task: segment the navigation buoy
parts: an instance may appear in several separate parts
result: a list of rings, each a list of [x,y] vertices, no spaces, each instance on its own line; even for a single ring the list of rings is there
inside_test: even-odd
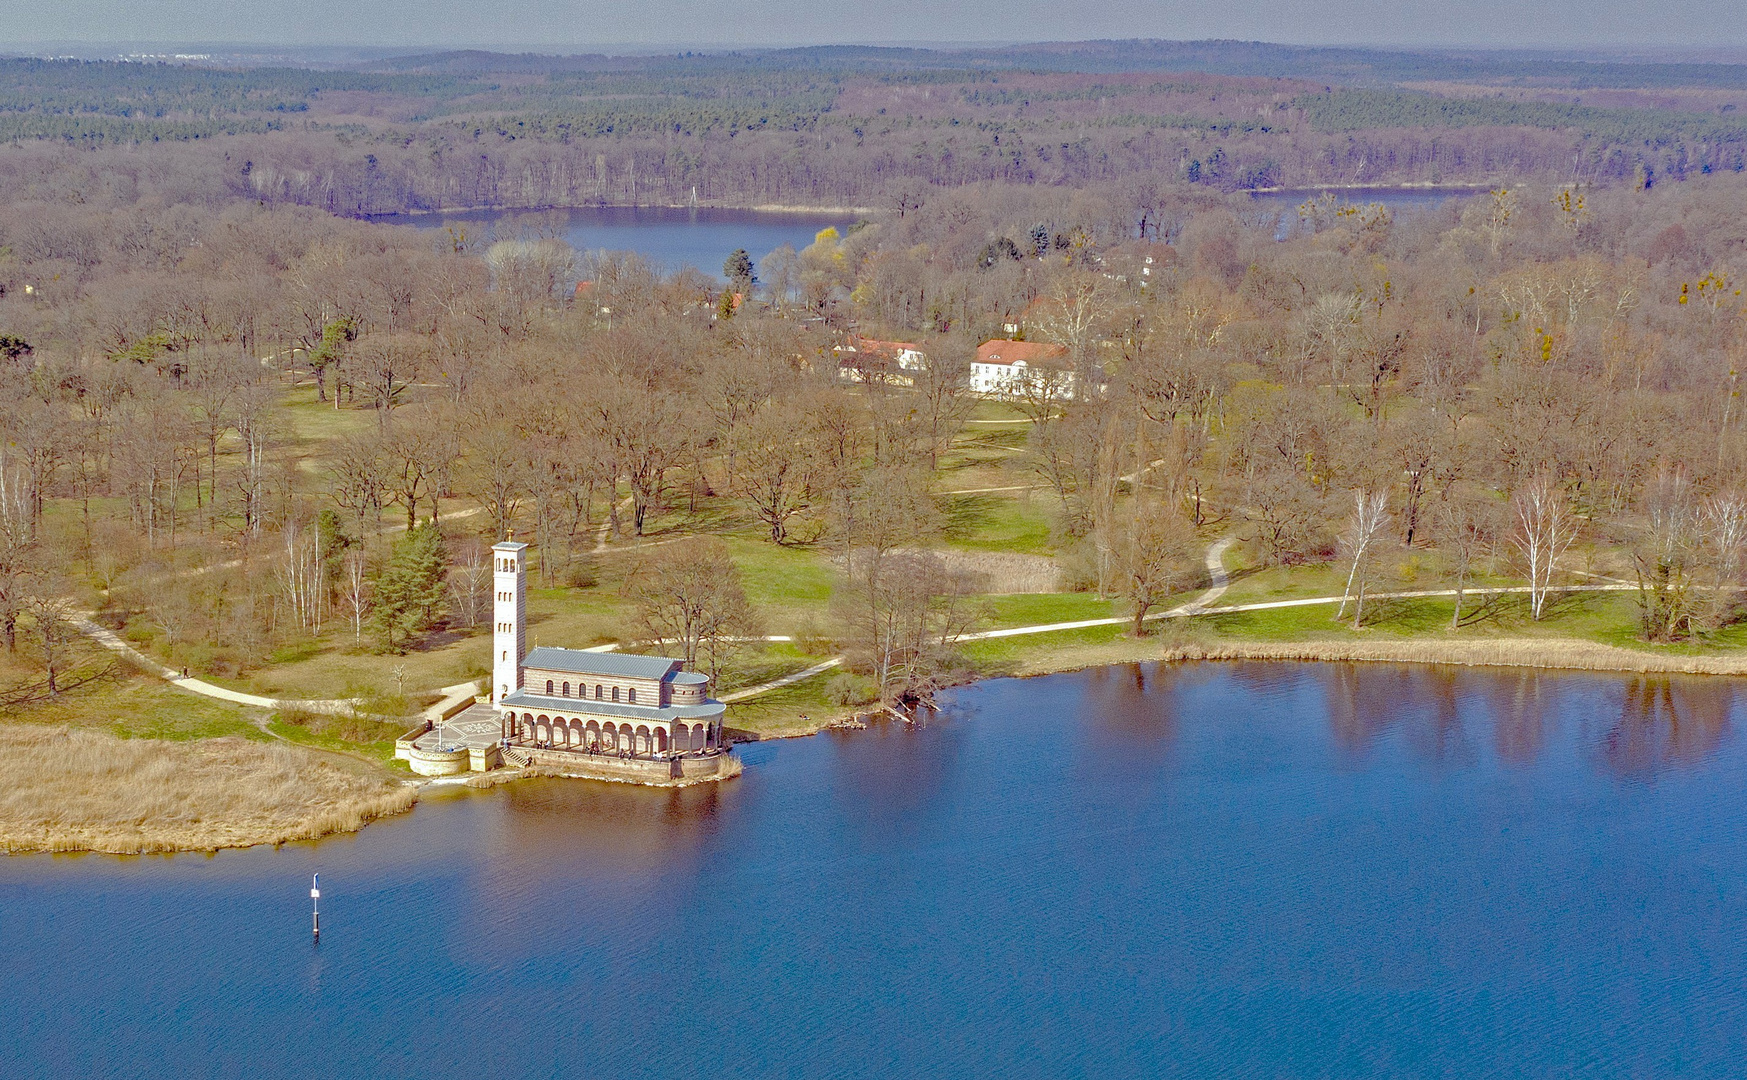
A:
[[[313,939],[318,944],[320,935],[319,910],[319,899],[320,895],[319,882],[319,872],[313,876],[310,894],[312,901]]]

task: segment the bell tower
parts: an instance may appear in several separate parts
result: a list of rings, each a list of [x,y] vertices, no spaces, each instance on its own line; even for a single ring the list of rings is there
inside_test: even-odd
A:
[[[492,684],[490,688],[490,700],[493,707],[501,703],[501,698],[521,687],[521,665],[526,654],[525,639],[526,544],[510,540],[493,546],[494,574]]]

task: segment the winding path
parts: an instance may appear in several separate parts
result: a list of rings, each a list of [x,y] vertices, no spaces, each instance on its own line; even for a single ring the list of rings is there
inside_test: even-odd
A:
[[[180,689],[215,699],[262,709],[297,708],[317,712],[337,713],[349,710],[357,703],[352,699],[282,699],[244,693],[182,675],[143,654],[84,614],[73,618],[73,626],[92,639]],[[1229,588],[1230,580],[1223,558],[1236,541],[1234,536],[1225,536],[1209,546],[1204,559],[1210,586],[1190,601],[1146,616],[1147,621],[1341,603],[1342,595],[1334,595],[1214,606]],[[995,629],[959,635],[957,641],[980,641],[1127,624],[1133,619],[1123,616]],[[840,654],[778,679],[722,695],[722,702],[735,703],[810,679],[844,663]],[[1371,593],[1373,600],[1453,597],[1457,589],[1438,589]],[[474,682],[441,688],[445,698],[426,712],[440,709],[478,693]],[[1563,593],[1626,591],[1638,587],[1630,582],[1567,586],[1556,590]],[[1463,589],[1465,597],[1529,593],[1528,585]],[[616,645],[596,646],[586,651],[612,651]],[[762,640],[789,641],[789,636],[775,635]]]

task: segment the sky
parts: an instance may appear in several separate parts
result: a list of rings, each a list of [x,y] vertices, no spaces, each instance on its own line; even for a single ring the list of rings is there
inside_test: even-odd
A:
[[[1007,42],[1151,37],[1182,40],[1228,38],[1302,44],[1546,46],[1734,46],[1747,44],[1747,20],[1725,15],[1729,5],[1681,3],[1665,0],[1441,0],[1223,0],[794,0],[619,0],[131,0],[0,0],[0,52],[35,43],[309,45],[464,47],[571,52],[610,47],[702,47],[856,43]]]

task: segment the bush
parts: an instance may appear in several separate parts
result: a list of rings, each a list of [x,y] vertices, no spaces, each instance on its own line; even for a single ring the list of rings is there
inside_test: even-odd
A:
[[[877,688],[872,680],[846,672],[839,672],[830,678],[825,687],[825,696],[831,703],[841,706],[853,706],[869,704],[877,699]]]
[[[796,630],[792,636],[796,646],[805,656],[829,656],[839,651],[837,643],[809,617]]]
[[[598,584],[599,579],[597,571],[592,560],[585,558],[577,558],[564,571],[563,582],[568,588],[581,589],[592,588]]]

